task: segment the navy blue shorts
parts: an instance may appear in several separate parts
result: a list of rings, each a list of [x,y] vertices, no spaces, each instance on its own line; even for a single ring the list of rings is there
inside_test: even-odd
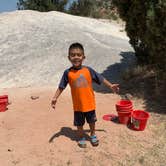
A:
[[[74,114],[74,126],[83,126],[85,123],[85,118],[88,124],[89,123],[93,123],[97,121],[95,110],[94,110],[87,112],[83,112],[75,111]]]

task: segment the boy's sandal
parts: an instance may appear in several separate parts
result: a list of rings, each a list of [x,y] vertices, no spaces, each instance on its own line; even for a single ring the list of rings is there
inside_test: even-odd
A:
[[[98,146],[99,144],[99,140],[98,140],[96,135],[92,135],[94,136],[90,136],[92,146],[93,145],[94,146]]]
[[[79,147],[84,148],[86,148],[86,140],[83,136],[83,138],[81,138],[78,142]]]

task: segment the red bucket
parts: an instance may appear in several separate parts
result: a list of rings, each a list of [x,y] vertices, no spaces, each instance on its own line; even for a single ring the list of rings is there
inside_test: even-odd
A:
[[[6,110],[7,103],[5,99],[1,99],[0,102],[0,112],[5,112]]]
[[[2,95],[4,96],[0,96],[0,101],[4,100],[3,101],[5,100],[8,105],[8,95]]]
[[[117,112],[130,112],[134,109],[131,107],[127,107],[123,108],[116,108]]]
[[[143,131],[145,129],[147,122],[147,121],[150,116],[150,115],[149,113],[142,110],[136,110],[132,112],[131,118],[132,120],[131,119],[132,123],[131,128],[138,131]]]
[[[130,100],[121,100],[116,103],[116,108],[117,112],[131,112],[132,110],[132,106],[133,108],[132,103]]]
[[[132,106],[132,102],[129,100],[121,100],[117,102],[116,105],[120,107]]]
[[[124,124],[128,124],[130,122],[131,118],[131,112],[118,112],[119,123]]]

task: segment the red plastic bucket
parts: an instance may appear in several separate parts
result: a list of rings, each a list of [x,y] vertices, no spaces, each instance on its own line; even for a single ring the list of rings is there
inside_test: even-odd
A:
[[[119,123],[124,124],[128,124],[130,122],[131,116],[131,112],[118,112]]]
[[[4,100],[3,101],[5,100],[7,103],[8,105],[8,95],[2,95],[4,96],[0,96],[0,101]]]
[[[119,122],[119,123],[124,124],[128,124],[130,122],[132,109],[133,109],[132,102],[129,100],[121,100],[117,102],[116,105],[116,110],[118,114]]]
[[[7,103],[6,99],[1,99],[0,102],[0,112],[5,112],[6,110]]]
[[[121,100],[116,103],[116,108],[117,112],[131,112],[133,107],[132,104],[133,103],[129,100]]]
[[[121,100],[117,102],[116,105],[120,107],[132,106],[132,102],[129,100]]]
[[[116,111],[119,112],[130,112],[134,109],[131,107],[126,107],[124,108],[116,108]]]
[[[143,131],[145,129],[147,122],[147,121],[150,116],[150,115],[149,113],[142,110],[136,110],[132,112],[131,119],[132,123],[131,128],[138,131]]]

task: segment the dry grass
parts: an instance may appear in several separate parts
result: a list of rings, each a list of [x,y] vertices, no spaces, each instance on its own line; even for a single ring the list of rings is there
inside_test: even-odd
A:
[[[153,133],[153,138],[154,142],[152,142],[153,146],[149,148],[145,147],[143,147],[137,142],[136,146],[133,140],[125,140],[125,142],[130,141],[132,141],[132,145],[130,146],[137,150],[130,156],[126,156],[125,160],[119,162],[119,165],[126,165],[131,166],[135,165],[148,166],[165,166],[166,164],[166,160],[165,156],[166,152],[166,108],[165,100],[166,94],[165,83],[164,85],[165,80],[158,80],[157,74],[154,70],[150,69],[146,66],[142,67],[141,66],[137,66],[137,67],[128,70],[124,72],[123,78],[124,80],[122,85],[123,85],[122,89],[123,93],[130,92],[133,96],[135,98],[140,99],[144,101],[145,108],[151,115],[150,122],[148,126],[149,130]]]
[[[163,122],[156,124],[157,123],[153,123],[153,119],[155,119],[155,114],[152,114],[151,121],[151,122],[148,127],[153,133],[153,138],[152,142],[150,141],[153,146],[149,148],[143,145],[140,139],[140,142],[137,141],[135,144],[134,140],[135,141],[130,135],[130,140],[128,137],[125,141],[124,139],[125,142],[129,141],[130,143],[131,144],[127,145],[134,149],[136,150],[129,156],[126,155],[125,159],[120,162],[119,161],[119,165],[125,165],[131,166],[135,165],[148,166],[165,166],[166,164],[166,160],[165,156],[166,152],[166,134],[165,129],[166,131],[166,124],[164,120]],[[164,114],[165,119],[166,121],[166,116]],[[151,141],[151,138],[150,139]]]

